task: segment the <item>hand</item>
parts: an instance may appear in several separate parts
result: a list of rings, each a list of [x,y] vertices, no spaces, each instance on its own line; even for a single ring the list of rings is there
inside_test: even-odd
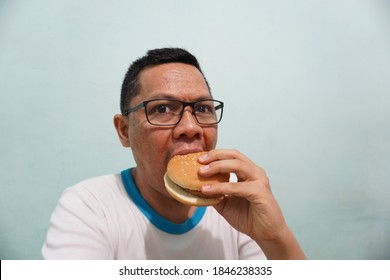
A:
[[[198,170],[201,176],[207,177],[217,173],[236,173],[239,182],[221,183],[203,187],[202,192],[206,194],[225,194],[226,196],[222,202],[214,206],[217,211],[235,228],[239,231],[248,235],[258,243],[268,258],[305,258],[292,233],[286,223],[281,210],[272,193],[267,175],[263,169],[255,164],[245,156],[236,150],[212,150],[205,156],[199,158],[199,162],[207,166]]]

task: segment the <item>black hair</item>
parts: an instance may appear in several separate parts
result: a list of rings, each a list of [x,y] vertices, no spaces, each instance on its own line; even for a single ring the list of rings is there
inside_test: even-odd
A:
[[[168,63],[172,63],[177,62],[191,65],[197,68],[203,76],[205,80],[207,87],[211,93],[210,87],[202,71],[198,61],[195,56],[190,53],[186,50],[181,48],[161,48],[159,49],[153,49],[148,51],[145,56],[139,58],[132,63],[128,69],[123,81],[121,90],[121,94],[120,107],[122,114],[127,110],[133,97],[139,93],[139,75],[141,71],[148,67]]]

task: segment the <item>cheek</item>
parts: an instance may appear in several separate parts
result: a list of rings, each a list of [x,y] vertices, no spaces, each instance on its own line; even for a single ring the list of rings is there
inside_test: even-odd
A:
[[[216,147],[217,141],[217,128],[215,128],[209,127],[211,128],[207,128],[204,130],[204,134],[206,149],[209,150],[213,149]]]
[[[135,133],[131,136],[132,148],[134,149],[132,150],[141,152],[144,156],[160,154],[166,150],[171,136],[171,132],[167,130],[156,129],[152,127],[153,128],[147,127],[149,128],[140,129]]]

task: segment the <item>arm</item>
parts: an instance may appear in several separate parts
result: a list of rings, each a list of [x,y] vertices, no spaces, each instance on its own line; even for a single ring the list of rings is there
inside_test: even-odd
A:
[[[238,183],[223,183],[210,186],[204,186],[201,191],[207,194],[224,194],[228,196],[222,202],[214,207],[231,225],[239,231],[249,235],[262,249],[268,259],[305,259],[305,256],[293,234],[286,223],[280,208],[271,191],[268,179],[264,170],[256,165],[246,157],[236,150],[213,150],[208,153],[208,155],[199,159],[202,164],[206,164],[206,167],[199,170],[200,175],[207,177],[217,173],[235,173],[238,179]]]

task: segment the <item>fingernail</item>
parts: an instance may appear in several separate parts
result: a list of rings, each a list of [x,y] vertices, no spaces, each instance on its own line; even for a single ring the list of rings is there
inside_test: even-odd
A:
[[[209,165],[204,165],[199,168],[203,171],[204,171],[208,169],[209,169]]]
[[[207,159],[208,155],[208,153],[204,154],[198,158],[200,159],[198,160],[205,161],[203,160]]]

